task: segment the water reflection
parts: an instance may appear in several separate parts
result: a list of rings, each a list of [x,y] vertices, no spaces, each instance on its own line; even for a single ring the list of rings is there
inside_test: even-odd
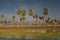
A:
[[[0,40],[21,40],[18,38],[11,38],[5,37],[1,37]]]
[[[37,37],[35,38],[30,36],[26,36],[22,38],[15,38],[9,37],[11,38],[7,37],[0,37],[0,40],[60,40],[60,37]]]

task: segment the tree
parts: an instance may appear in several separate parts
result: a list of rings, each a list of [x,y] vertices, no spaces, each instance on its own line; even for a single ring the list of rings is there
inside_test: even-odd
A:
[[[47,24],[50,24],[51,20],[51,18],[49,16],[46,21]]]
[[[53,20],[52,21],[51,19],[50,24],[53,24]]]
[[[27,18],[25,18],[26,14],[26,10],[24,9],[23,8],[21,14],[22,12],[22,18],[21,16],[22,22],[22,24],[24,24],[24,20]]]
[[[33,16],[33,9],[29,9],[29,15],[32,16]]]
[[[42,19],[44,23],[44,16],[39,16],[39,18],[41,21]]]
[[[21,13],[21,10],[19,8],[17,11],[17,12],[18,17]]]
[[[30,25],[31,23],[31,19],[32,21],[31,16],[35,15],[33,13],[33,9],[29,9],[30,21]]]
[[[19,8],[17,11],[18,18],[18,22],[19,22],[19,18],[21,14],[21,10]]]
[[[60,25],[60,20],[58,20],[58,24]]]
[[[58,21],[56,20],[58,19],[54,19],[54,21],[55,25],[56,25]]]
[[[20,19],[20,21],[22,22],[22,26],[23,25],[26,18],[22,16]]]
[[[42,19],[40,20],[44,19],[44,16],[39,16],[39,19]]]
[[[38,22],[38,18],[40,17],[36,14],[35,16],[36,20],[36,25]]]
[[[22,16],[25,16],[26,14],[26,10],[24,8],[22,11]]]
[[[43,13],[44,15],[48,15],[48,8],[44,8],[44,12]]]
[[[46,15],[47,18],[48,12],[48,8],[44,8],[43,10],[43,14]]]
[[[2,23],[4,23],[4,15],[2,13],[1,16],[0,16],[2,20]]]
[[[14,16],[12,16],[12,20],[14,24],[14,22],[16,17]]]

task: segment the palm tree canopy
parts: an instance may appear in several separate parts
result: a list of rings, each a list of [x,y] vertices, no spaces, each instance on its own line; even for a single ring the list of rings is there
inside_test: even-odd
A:
[[[20,21],[22,21],[22,18],[20,18]]]
[[[44,11],[48,11],[48,8],[44,8]]]
[[[47,20],[46,19],[46,23],[51,23],[51,21]]]
[[[49,16],[47,20],[50,20],[51,18]]]
[[[29,15],[32,16],[33,16],[33,10],[31,9],[29,9]]]
[[[33,18],[35,18],[35,15],[33,15]]]
[[[57,19],[54,19],[54,22],[57,22]]]
[[[48,12],[43,12],[44,15],[48,15]]]
[[[22,11],[22,16],[25,16],[26,14],[26,10],[24,8]]]
[[[18,16],[19,15],[21,14],[21,10],[19,8],[17,11]]]
[[[44,15],[48,15],[48,8],[44,8],[44,12],[43,13]]]
[[[14,19],[17,17],[13,16],[11,17]]]
[[[35,18],[39,18],[39,17],[36,13]]]
[[[39,16],[39,19],[42,19],[40,20],[44,19],[44,16]]]
[[[24,20],[27,18],[23,17],[23,21]]]
[[[21,21],[27,19],[25,17],[21,17],[20,20]]]

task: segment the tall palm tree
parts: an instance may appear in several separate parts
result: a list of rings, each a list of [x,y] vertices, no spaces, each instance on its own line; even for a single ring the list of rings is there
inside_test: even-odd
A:
[[[48,12],[48,8],[44,8],[43,12],[44,16],[45,14],[47,18]]]
[[[21,14],[21,9],[18,9],[17,12],[18,17],[18,21],[19,23],[19,18]]]
[[[12,16],[12,20],[14,24],[14,22],[16,17],[14,16]]]
[[[26,14],[26,10],[24,9],[22,9],[22,19],[23,23],[22,21],[23,25],[24,23],[25,18]]]
[[[29,9],[29,15],[32,16],[33,16],[33,9]],[[30,16],[30,23],[31,25],[31,20],[32,20]]]

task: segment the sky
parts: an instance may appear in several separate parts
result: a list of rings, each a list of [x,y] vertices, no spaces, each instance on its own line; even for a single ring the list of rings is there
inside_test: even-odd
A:
[[[37,14],[41,16],[43,15],[43,9],[47,7],[49,11],[48,12],[48,17],[51,17],[51,19],[55,19],[55,18],[60,20],[60,0],[0,0],[0,15],[3,14],[5,15],[5,20],[7,18],[8,19],[12,18],[10,17],[14,15],[18,17],[17,13],[16,15],[16,10],[20,8],[21,9],[26,9],[27,13],[26,18],[27,16],[27,22],[29,18],[30,19],[28,14],[28,10],[31,9],[35,10],[34,11],[34,14]]]

